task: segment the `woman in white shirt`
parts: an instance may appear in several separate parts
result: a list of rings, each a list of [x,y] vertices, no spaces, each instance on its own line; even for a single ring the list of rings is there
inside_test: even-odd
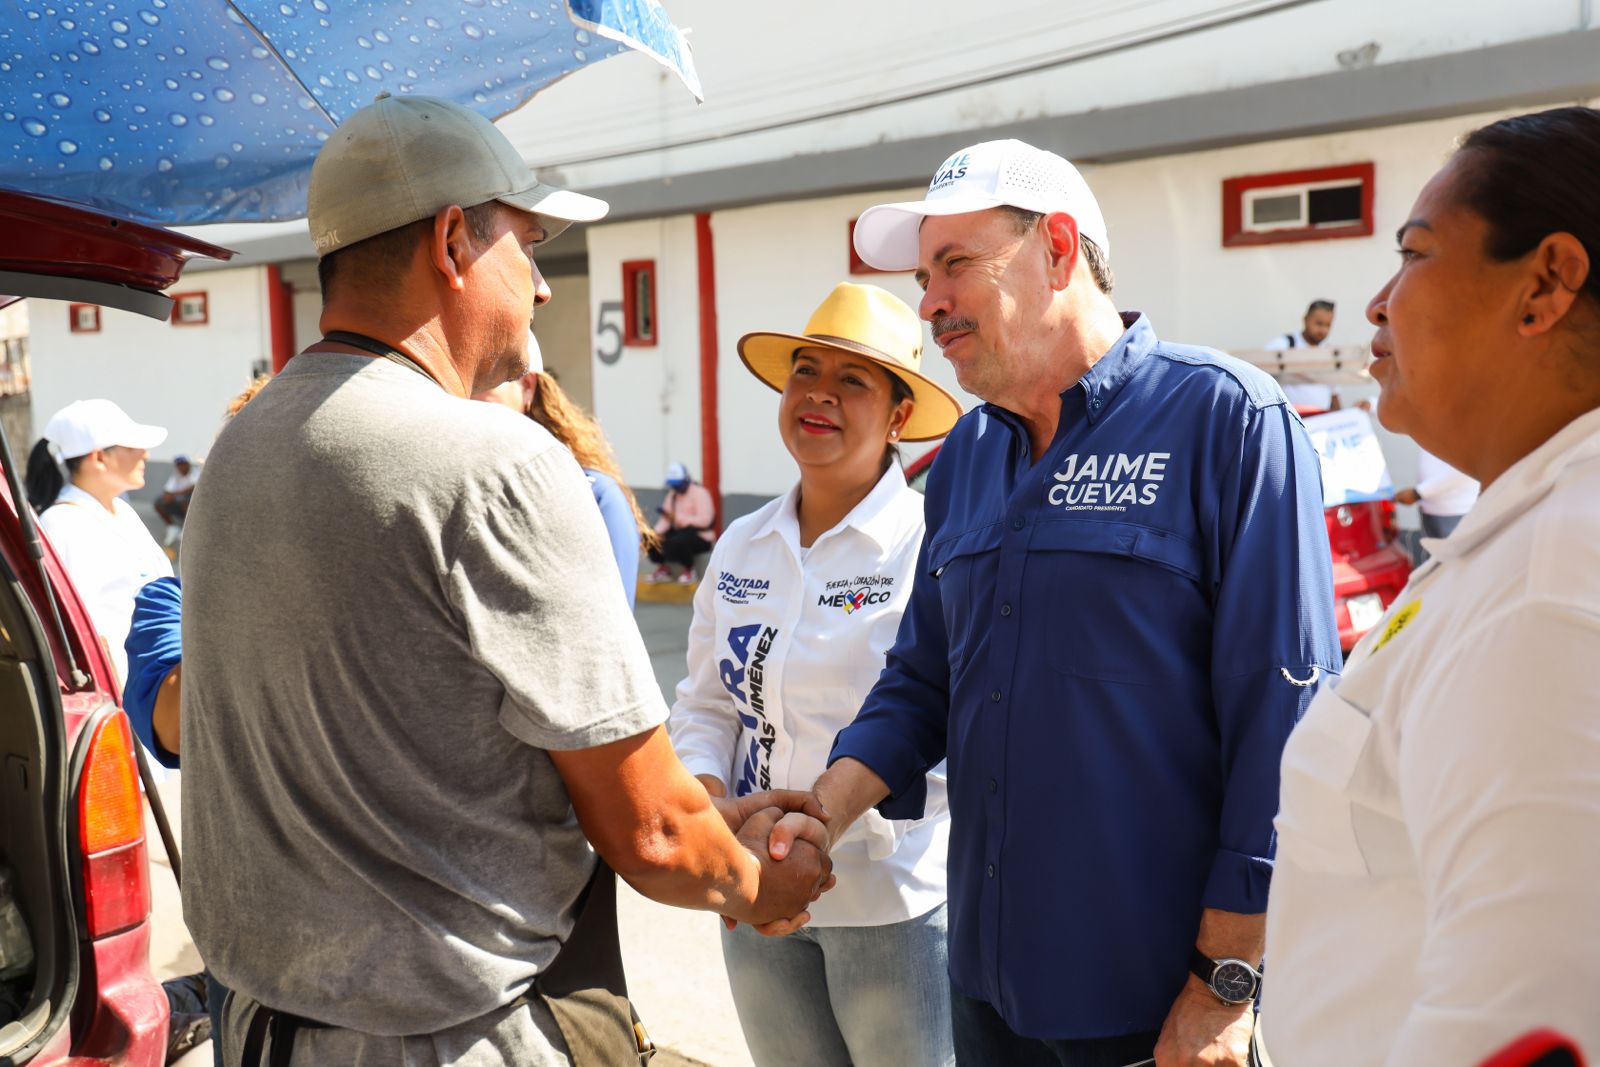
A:
[[[73,402],[51,417],[28,459],[27,491],[45,532],[84,603],[97,633],[105,641],[122,685],[128,672],[125,642],[130,626],[135,594],[149,581],[173,574],[171,562],[132,507],[119,495],[144,486],[147,450],[160,444],[168,434],[164,428],[136,423],[111,400],[95,399]]]
[[[714,795],[743,795],[779,787],[808,789],[824,769],[836,732],[849,723],[880,673],[909,594],[924,528],[921,496],[907,487],[893,443],[943,437],[961,414],[958,402],[920,373],[922,323],[905,303],[874,286],[840,284],[814,313],[803,334],[755,333],[740,339],[740,356],[757,377],[781,393],[778,430],[800,469],[800,482],[788,494],[729,526],[717,543],[697,595],[688,651],[689,675],[678,687],[670,728],[679,756]],[[952,1063],[946,959],[946,876],[948,810],[942,773],[929,774],[927,816],[914,822],[890,822],[873,812],[832,849],[837,886],[811,907],[811,925],[784,938],[765,938],[745,926],[724,932],[724,951],[734,998],[751,1053],[759,1066]]]
[[[1276,865],[1270,895],[1261,1038],[1272,1061],[1283,1067],[1370,1065],[1449,1067],[1479,1063],[1527,1030],[1556,1027],[1600,1057],[1600,671],[1600,298],[1600,111],[1571,107],[1503,120],[1475,131],[1422,192],[1400,232],[1401,267],[1369,305],[1381,421],[1482,484],[1482,495],[1449,538],[1426,543],[1433,556],[1354,651],[1342,676],[1324,685],[1284,749]]]

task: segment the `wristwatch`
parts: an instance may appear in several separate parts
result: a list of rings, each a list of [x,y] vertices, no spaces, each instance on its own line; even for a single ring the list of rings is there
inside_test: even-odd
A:
[[[1243,960],[1234,958],[1212,959],[1195,947],[1191,954],[1191,971],[1204,982],[1221,1002],[1230,1005],[1242,1005],[1255,999],[1259,992],[1262,978],[1261,972]]]

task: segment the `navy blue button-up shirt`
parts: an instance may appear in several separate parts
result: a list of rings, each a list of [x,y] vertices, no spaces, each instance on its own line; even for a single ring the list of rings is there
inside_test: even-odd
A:
[[[1313,692],[1305,683],[1341,667],[1318,459],[1303,426],[1272,379],[1255,368],[1210,350],[1162,343],[1141,316],[1125,315],[1126,333],[1080,381],[1064,393],[1057,435],[1037,464],[1022,420],[990,404],[964,416],[931,468],[919,574],[886,668],[853,724],[839,734],[830,760],[854,756],[879,774],[893,791],[879,809],[889,819],[919,816],[926,770],[947,758],[953,822],[950,849],[950,970],[956,989],[994,1005],[1016,1033],[1039,1038],[1086,1038],[1158,1029],[1184,982],[1203,907],[1255,914],[1266,910],[1282,746]]]

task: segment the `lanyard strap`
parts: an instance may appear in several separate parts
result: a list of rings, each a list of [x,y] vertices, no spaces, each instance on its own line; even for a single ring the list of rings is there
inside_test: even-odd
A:
[[[379,357],[387,359],[419,374],[443,388],[442,384],[416,360],[386,343],[362,334],[345,331],[332,331],[324,335],[324,340],[342,344],[361,349]]]

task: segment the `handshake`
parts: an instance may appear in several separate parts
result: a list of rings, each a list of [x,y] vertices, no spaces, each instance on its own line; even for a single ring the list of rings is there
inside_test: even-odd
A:
[[[813,793],[795,790],[775,790],[734,798],[712,796],[712,803],[742,846],[760,863],[759,888],[754,900],[736,917],[723,913],[723,920],[731,930],[740,920],[749,922],[756,931],[768,936],[785,936],[809,922],[808,906],[836,883],[828,853],[832,842],[827,811]]]

